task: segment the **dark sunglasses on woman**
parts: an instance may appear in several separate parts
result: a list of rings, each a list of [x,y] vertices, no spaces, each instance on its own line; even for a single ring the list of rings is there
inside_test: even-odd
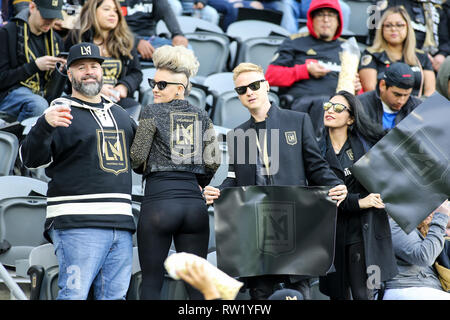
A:
[[[253,91],[256,91],[260,89],[261,82],[263,82],[267,80],[263,79],[261,80],[260,80],[253,82],[246,86],[242,86],[234,88],[238,95],[242,95],[246,93],[247,92],[247,88],[249,88]]]
[[[350,109],[346,106],[342,104],[338,103],[326,102],[323,104],[323,108],[326,112],[327,111],[331,108],[333,108],[333,111],[337,113],[340,113],[347,109],[349,112],[350,113],[351,113]]]
[[[168,84],[177,85],[181,85],[186,89],[185,85],[181,83],[171,82],[165,81],[161,81],[157,82],[153,79],[149,78],[148,81],[149,84],[152,89],[156,87],[154,86],[157,86],[159,90],[163,90],[166,88]]]

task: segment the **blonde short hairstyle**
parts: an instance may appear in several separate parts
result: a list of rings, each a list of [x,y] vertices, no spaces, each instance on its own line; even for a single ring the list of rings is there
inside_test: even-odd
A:
[[[264,72],[262,67],[252,63],[244,62],[242,63],[241,63],[233,69],[233,81],[235,81],[240,74],[247,72],[256,72],[261,73],[264,77]]]
[[[170,71],[174,73],[184,73],[188,79],[196,75],[198,71],[199,65],[198,59],[197,59],[192,50],[190,50],[183,46],[174,46],[164,45],[155,50],[152,57],[154,65],[158,69],[162,69]]]

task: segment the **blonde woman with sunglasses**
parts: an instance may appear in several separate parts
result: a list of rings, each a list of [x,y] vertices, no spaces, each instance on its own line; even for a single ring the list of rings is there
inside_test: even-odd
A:
[[[373,45],[367,48],[364,52],[361,59],[359,73],[361,84],[365,92],[375,90],[378,81],[386,69],[392,64],[396,62],[403,62],[411,66],[414,72],[415,82],[412,94],[419,97],[423,95],[428,97],[435,91],[436,81],[431,61],[425,52],[416,48],[416,40],[414,30],[412,27],[410,18],[406,10],[401,6],[396,6],[386,10],[382,16],[377,27]]]
[[[148,80],[153,91],[154,103],[146,106],[143,110],[130,154],[133,167],[144,174],[145,186],[145,195],[142,202],[137,231],[139,259],[143,277],[141,299],[159,300],[164,277],[164,263],[173,239],[177,252],[187,252],[206,258],[209,238],[209,221],[206,204],[201,189],[208,184],[220,164],[220,154],[213,125],[205,110],[192,105],[185,99],[189,93],[191,86],[189,79],[197,74],[199,63],[192,51],[182,46],[171,46],[165,45],[154,51],[153,61],[157,70],[153,79]],[[188,291],[190,299],[203,299],[203,294],[189,286]]]
[[[394,276],[397,272],[392,246],[389,224],[383,201],[378,193],[370,193],[353,177],[350,167],[363,156],[375,142],[381,138],[383,133],[366,115],[360,102],[354,95],[341,90],[323,105],[325,132],[320,143],[322,153],[337,177],[343,180],[348,190],[348,196],[338,208],[334,265],[337,271],[320,278],[320,290],[334,300],[352,299],[359,300],[368,300],[373,298],[373,290],[367,286],[368,274],[371,266],[378,266],[378,282],[372,286],[376,288],[380,283]]]

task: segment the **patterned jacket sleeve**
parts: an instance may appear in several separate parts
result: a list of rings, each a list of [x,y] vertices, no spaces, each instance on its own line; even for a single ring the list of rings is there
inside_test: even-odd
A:
[[[143,117],[139,122],[139,124],[130,151],[131,162],[133,169],[136,169],[143,165],[145,166],[145,162],[147,161],[156,131],[156,124],[154,118],[150,117]]]

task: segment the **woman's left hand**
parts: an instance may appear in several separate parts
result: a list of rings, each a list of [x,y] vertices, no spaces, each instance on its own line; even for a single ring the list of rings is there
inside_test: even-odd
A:
[[[355,94],[356,96],[358,93],[362,88],[362,86],[359,75],[360,74],[356,73],[356,76],[354,80]]]

